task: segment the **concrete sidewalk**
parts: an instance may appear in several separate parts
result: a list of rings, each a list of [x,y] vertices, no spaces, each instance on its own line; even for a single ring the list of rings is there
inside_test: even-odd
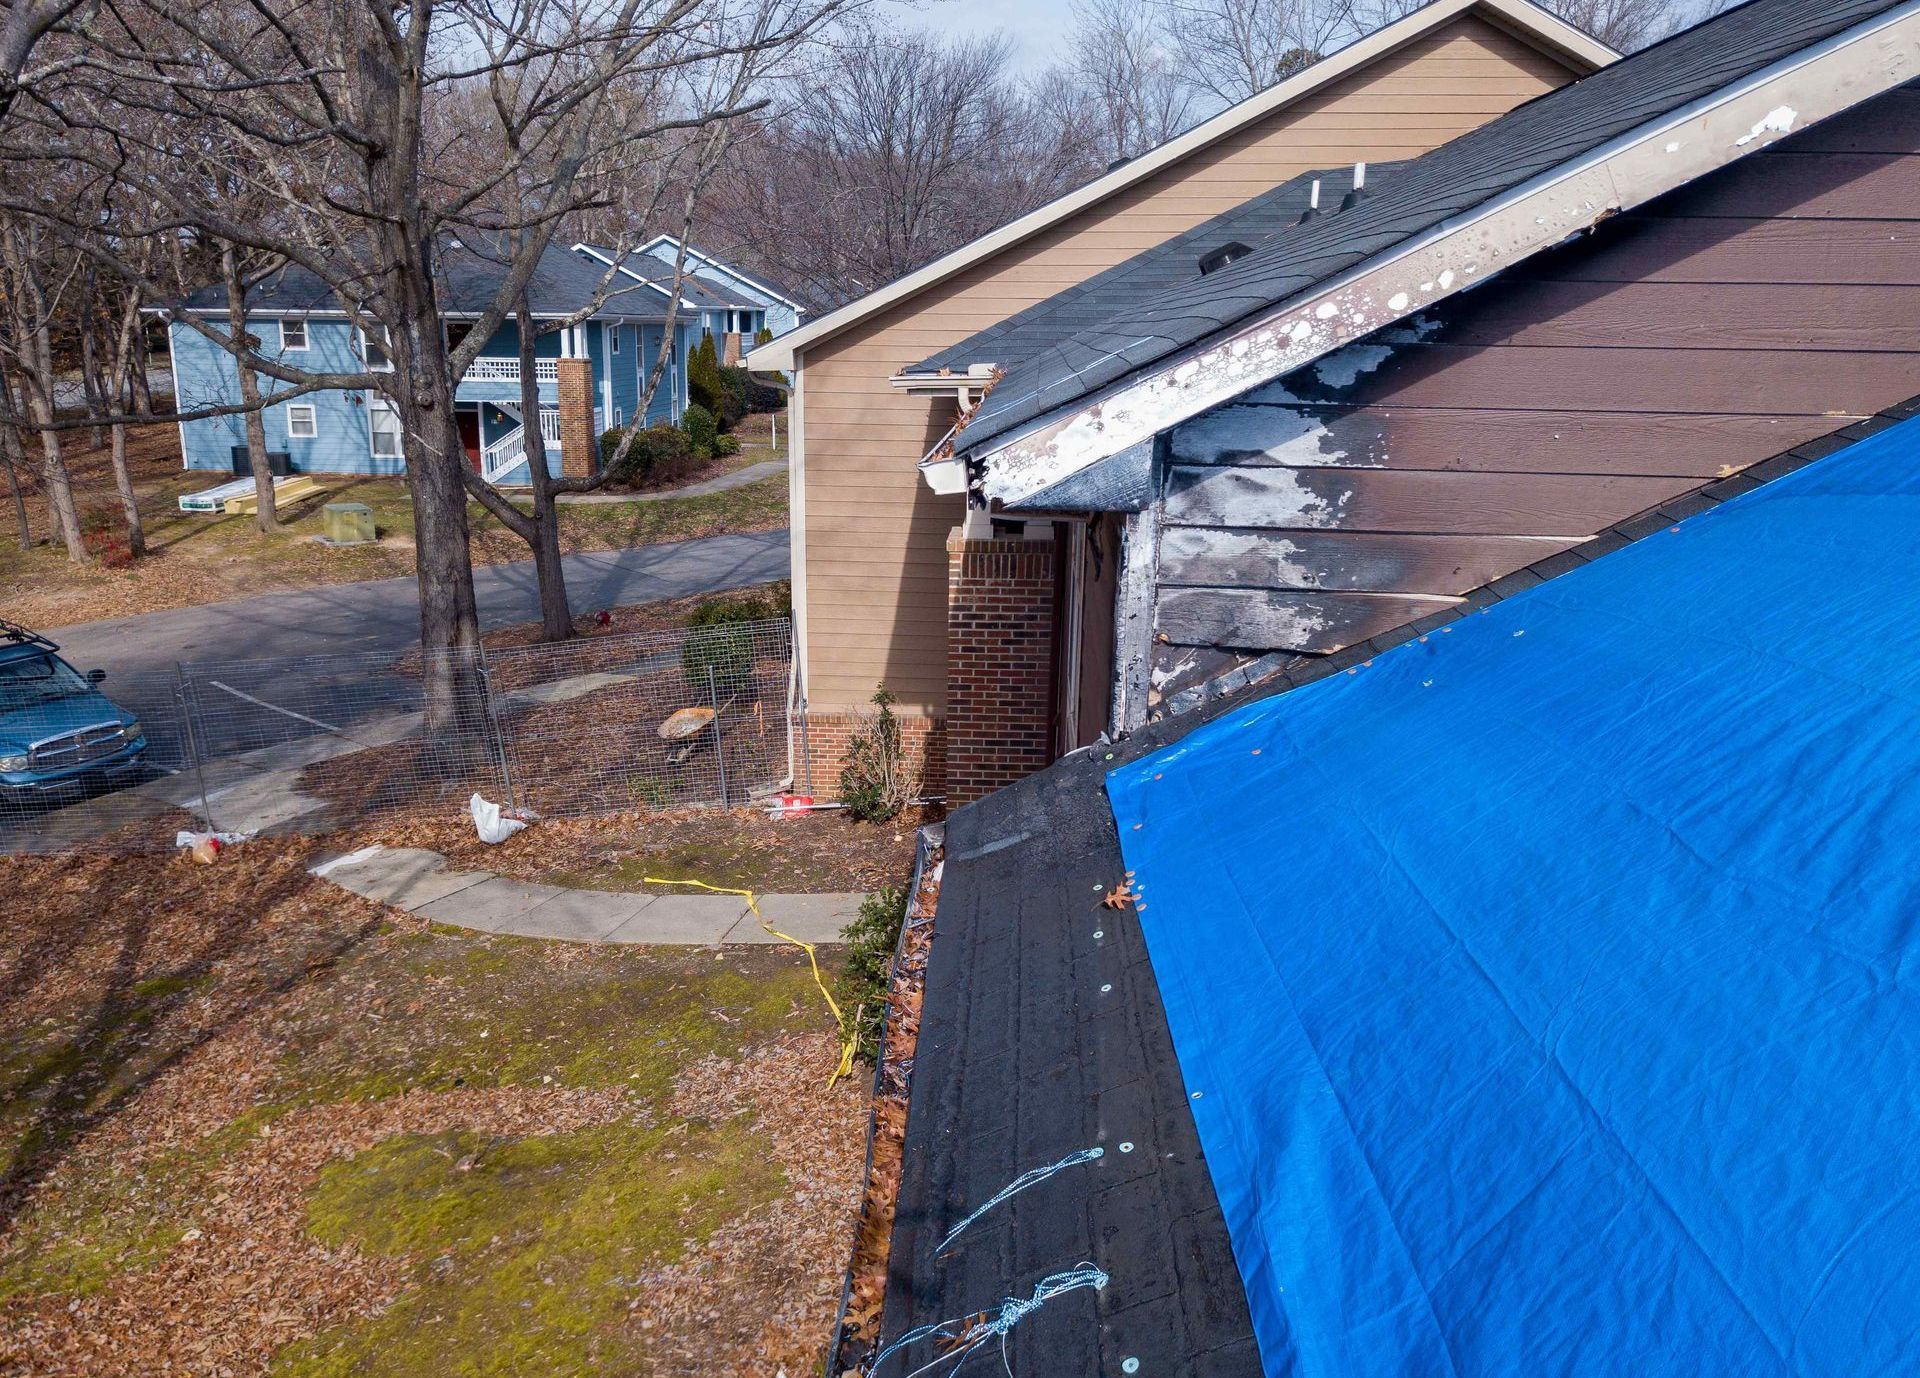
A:
[[[557,503],[586,505],[665,501],[704,496],[740,488],[787,471],[789,462],[783,458],[757,462],[723,475],[671,489],[637,493],[626,492],[608,493],[602,492],[556,495]]]
[[[662,895],[566,888],[506,878],[486,871],[452,871],[441,854],[429,850],[376,846],[318,862],[311,873],[351,892],[440,923],[488,932],[580,942],[682,945],[761,944],[783,941],[765,931],[741,896],[694,891]],[[765,924],[805,943],[836,943],[864,897],[857,893],[830,894],[764,894],[755,897]]]

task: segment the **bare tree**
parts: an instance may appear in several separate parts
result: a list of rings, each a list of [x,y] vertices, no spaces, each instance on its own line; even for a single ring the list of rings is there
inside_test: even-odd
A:
[[[753,121],[737,140],[725,177],[716,178],[704,206],[703,225],[759,228],[722,247],[828,307],[871,291],[1052,198],[1098,169],[1087,108],[1054,86],[1028,90],[1011,76],[1011,44],[1000,34],[950,40],[931,35],[854,29],[795,81],[790,105]]]
[[[144,527],[128,462],[128,424],[124,414],[137,408],[135,381],[137,365],[144,350],[144,333],[141,312],[143,294],[139,283],[116,280],[118,290],[107,374],[107,411],[111,413],[110,432],[111,467],[127,533],[129,553],[137,559],[148,553]],[[151,240],[127,250],[144,273],[158,257],[158,245]]]
[[[56,419],[58,380],[52,346],[53,325],[62,308],[62,300],[79,275],[83,261],[71,253],[58,253],[41,223],[16,214],[0,213],[0,286],[5,298],[5,317],[0,330],[0,348],[24,399],[24,412],[39,435],[42,449],[41,481],[48,505],[50,522],[74,563],[85,563],[88,558]],[[20,412],[8,419],[17,425]]]
[[[10,420],[0,420],[0,466],[4,466],[15,520],[18,544],[22,551],[31,551],[35,544],[23,478],[28,466],[19,428]],[[0,361],[0,392],[9,398],[8,411],[14,410],[12,377]]]
[[[454,384],[519,300],[562,223],[598,202],[596,171],[677,132],[735,118],[760,105],[636,104],[625,119],[613,98],[624,86],[800,42],[851,0],[607,0],[583,5],[567,0],[217,0],[207,5],[154,4],[99,12],[103,40],[80,48],[59,76],[26,87],[2,130],[13,164],[53,159],[129,189],[126,205],[153,205],[152,215],[118,227],[124,239],[186,231],[278,258],[321,283],[373,354],[337,371],[306,370],[256,348],[243,332],[187,309],[177,293],[54,208],[0,191],[0,210],[37,217],[174,311],[173,318],[271,381],[267,401],[327,387],[383,398],[400,420],[414,511],[428,710],[436,725],[455,727],[472,693],[466,654],[478,641],[468,536],[466,462],[453,407]],[[440,179],[433,164],[434,107],[477,83],[488,87],[499,123],[518,147],[475,181]],[[452,236],[475,236],[507,247],[506,268],[464,339],[452,344],[442,328],[440,263]],[[223,179],[179,176],[181,160],[225,161],[246,202],[220,190]],[[689,99],[700,86],[682,82],[671,94]]]
[[[1079,81],[1100,117],[1099,132],[1108,161],[1133,158],[1173,137],[1187,127],[1194,108],[1194,94],[1180,60],[1151,11],[1129,0],[1077,0],[1074,9],[1077,33],[1067,67]]]
[[[29,65],[36,46],[52,32],[64,26],[87,4],[87,0],[9,0],[0,27],[0,119],[10,110],[19,91],[43,74],[33,72]]]
[[[1348,5],[1330,0],[1159,0],[1155,10],[1164,46],[1178,55],[1177,67],[1201,104],[1228,105],[1243,101],[1306,68],[1352,34]]]
[[[1737,0],[1542,0],[1544,7],[1618,51],[1631,52],[1730,7]],[[1349,10],[1351,27],[1360,34],[1405,16],[1420,7],[1427,0],[1336,0]]]

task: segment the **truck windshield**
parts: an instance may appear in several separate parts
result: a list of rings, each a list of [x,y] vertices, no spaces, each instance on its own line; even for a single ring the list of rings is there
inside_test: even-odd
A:
[[[0,661],[0,711],[9,711],[93,693],[92,686],[73,668],[51,653]]]

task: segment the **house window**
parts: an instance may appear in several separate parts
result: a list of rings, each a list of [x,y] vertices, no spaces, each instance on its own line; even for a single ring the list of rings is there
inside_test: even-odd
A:
[[[613,327],[611,334],[611,350],[612,354],[617,355],[621,353],[621,336],[623,332],[622,328],[618,327]]]
[[[614,426],[616,429],[624,426],[624,409],[616,407],[614,410]]]
[[[392,371],[393,365],[390,353],[390,334],[385,324],[376,325],[377,336],[372,335],[363,327],[359,332],[362,357],[368,369],[374,371]]]
[[[282,319],[280,323],[281,345],[282,351],[306,351],[309,347],[307,323],[303,320],[290,320]]]
[[[385,401],[372,401],[369,405],[368,415],[371,445],[371,455],[376,458],[401,458],[403,454],[402,445],[402,427],[396,411]]]
[[[286,409],[288,438],[317,438],[317,416],[316,407],[311,404],[289,404]]]

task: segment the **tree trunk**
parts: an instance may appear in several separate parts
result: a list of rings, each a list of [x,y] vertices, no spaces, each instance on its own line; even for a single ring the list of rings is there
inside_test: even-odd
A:
[[[241,399],[246,409],[244,415],[249,465],[254,482],[257,501],[256,523],[260,530],[271,534],[278,530],[272,474],[268,458],[264,424],[260,409],[261,395],[257,374],[236,359]],[[236,341],[246,338],[246,319],[245,290],[237,254],[231,244],[222,248],[222,266],[228,301],[229,330]]]
[[[73,563],[85,563],[88,559],[57,430],[53,429],[55,380],[45,294],[41,281],[38,246],[23,243],[21,227],[13,223],[0,232],[10,286],[7,304],[20,385],[27,404],[24,410],[39,430],[42,444],[42,472],[52,529],[59,534]]]
[[[98,420],[110,411],[110,394],[104,378],[98,339],[99,319],[95,273],[90,267],[86,274],[77,321],[80,340],[81,356],[82,395],[89,416],[96,420],[91,432],[91,446],[97,450],[106,442],[105,430]]]
[[[469,521],[463,475],[468,463],[453,406],[453,389],[430,280],[403,263],[395,274],[405,295],[399,304],[408,325],[391,333],[395,379],[405,383],[395,401],[404,431],[403,449],[415,520],[416,560],[424,657],[423,692],[428,735],[439,747],[462,747],[485,728],[485,687],[479,673],[479,631],[471,562]]]
[[[147,554],[143,525],[127,463],[127,425],[116,421],[111,427],[111,454],[116,486],[123,512],[131,555],[137,559]]]
[[[518,314],[521,393],[526,442],[525,448],[533,497],[532,527],[527,537],[533,553],[541,614],[541,640],[546,643],[568,640],[575,634],[557,528],[557,509],[539,416],[538,384],[535,360],[535,323],[523,297]]]
[[[468,717],[474,707],[485,708],[465,485],[468,466],[452,403],[454,388],[433,280],[434,232],[421,198],[423,168],[421,84],[415,75],[428,46],[432,6],[425,6],[421,23],[409,31],[404,54],[360,34],[349,45],[359,58],[360,119],[387,136],[366,154],[367,193],[386,216],[369,235],[380,290],[372,294],[378,319],[389,328],[392,394],[404,433],[403,448],[414,513],[423,659],[424,726],[430,742],[449,747],[483,724]]]
[[[135,414],[144,417],[154,416],[153,401],[149,376],[145,332],[143,328],[138,334],[133,363],[133,406]]]
[[[109,400],[112,411],[117,415],[126,413],[132,393],[133,364],[141,342],[139,311],[140,295],[138,289],[128,290],[124,300],[111,361],[111,386]],[[127,462],[127,425],[117,421],[111,427],[112,466],[126,526],[130,553],[136,559],[144,557],[147,551],[142,522]]]
[[[20,548],[24,551],[31,551],[35,545],[25,494],[20,475],[25,466],[24,448],[18,429],[10,423],[0,422],[0,461],[6,467],[10,493],[14,509]]]
[[[59,533],[72,563],[85,563],[89,560],[58,433],[53,427],[54,415],[51,394],[45,387],[30,379],[27,386],[30,413],[39,427],[42,447],[42,479],[48,501],[51,525]],[[52,378],[51,354],[46,330],[43,325],[38,332],[39,371],[43,380]]]

